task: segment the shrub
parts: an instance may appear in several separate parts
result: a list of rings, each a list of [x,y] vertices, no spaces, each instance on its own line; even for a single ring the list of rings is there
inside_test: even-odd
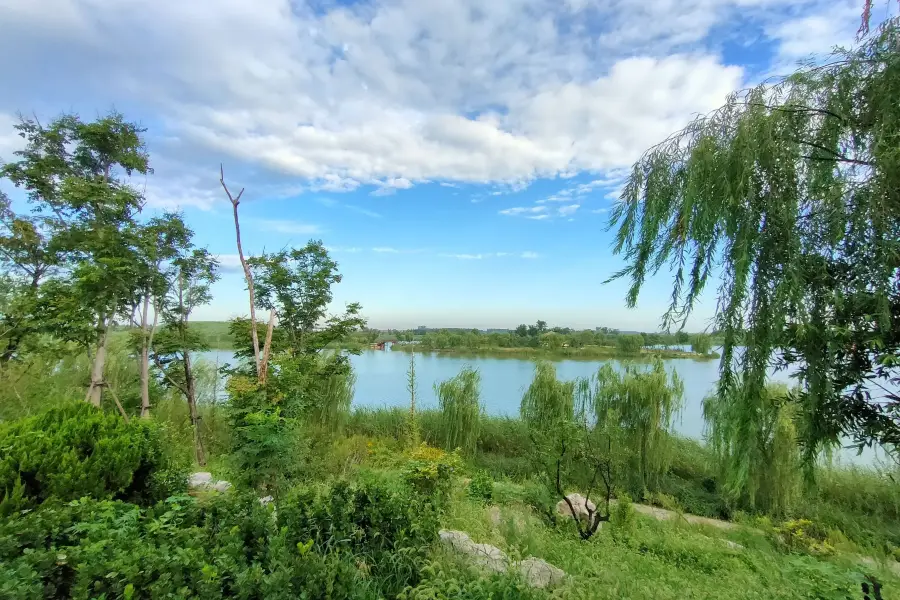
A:
[[[98,499],[119,499],[147,505],[183,490],[186,485],[186,465],[175,460],[165,451],[159,426],[145,421],[124,422],[120,416],[104,412],[84,402],[74,402],[0,426],[0,488],[4,496],[0,504],[0,514],[6,514],[41,503],[51,497],[69,501],[86,496]]]
[[[38,598],[208,598],[236,597],[273,599],[321,596],[325,589],[333,599],[378,598],[374,585],[367,581],[350,556],[313,552],[310,544],[293,544],[286,531],[277,529],[270,510],[260,505],[255,497],[229,494],[200,505],[190,497],[174,498],[149,510],[121,502],[84,500],[63,504],[53,500],[24,515],[17,515],[0,523],[0,597],[13,599]]]
[[[478,471],[474,475],[469,483],[467,491],[469,496],[475,499],[488,503],[492,502],[493,498],[493,491],[494,483],[492,478],[484,471]]]
[[[322,554],[352,554],[365,564],[364,569],[386,595],[393,597],[408,584],[416,581],[428,547],[437,538],[438,522],[437,512],[430,503],[389,482],[369,477],[355,484],[339,482],[327,489],[316,489],[306,486],[293,489],[279,506],[278,524],[287,534],[288,547],[310,542],[313,549]]]
[[[776,545],[788,552],[805,553],[820,556],[825,556],[833,554],[835,550],[831,543],[827,540],[828,534],[824,529],[812,521],[803,519],[785,521],[780,527],[776,527],[771,530],[771,534]]]
[[[447,453],[442,450],[428,446],[423,442],[420,446],[409,453],[409,459],[403,470],[403,478],[413,491],[426,499],[435,507],[439,509],[443,507],[449,495],[453,476],[461,469],[462,462],[457,452]]]

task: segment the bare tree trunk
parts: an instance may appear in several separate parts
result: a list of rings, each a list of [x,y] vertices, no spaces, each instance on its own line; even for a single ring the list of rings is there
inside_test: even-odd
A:
[[[259,342],[256,326],[255,299],[255,292],[251,270],[244,256],[242,249],[240,230],[238,212],[238,206],[244,190],[243,187],[236,197],[232,196],[224,181],[224,169],[220,164],[220,182],[233,207],[233,215],[235,227],[238,253],[248,287],[250,310],[250,324],[252,341],[254,353],[254,359],[256,364],[258,377],[263,381]]]
[[[186,394],[194,436],[195,452],[197,463],[201,466],[205,466],[206,462],[205,453],[202,441],[200,427],[200,422],[201,418],[197,406],[194,376],[193,375],[191,359],[189,351],[183,350],[184,358],[183,362],[186,386]]]
[[[101,326],[98,336],[97,350],[94,357],[91,373],[91,379],[85,400],[97,407],[101,407],[102,391],[104,384],[104,378],[105,364],[107,352],[108,334],[108,324],[104,316],[101,321]]]
[[[260,362],[259,381],[260,384],[265,384],[267,379],[268,362],[270,357],[271,346],[275,322],[277,314],[274,308],[270,311],[270,315],[267,327],[266,336],[263,351],[262,358]]]
[[[150,300],[149,293],[144,295],[141,322],[141,333],[142,337],[141,342],[140,369],[141,401],[141,405],[140,418],[145,419],[150,418],[150,409],[149,386],[150,375],[149,366],[149,335],[147,331],[148,317]]]

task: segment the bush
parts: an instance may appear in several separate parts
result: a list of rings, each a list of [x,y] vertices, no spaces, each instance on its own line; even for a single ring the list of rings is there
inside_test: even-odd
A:
[[[393,597],[407,585],[418,581],[420,566],[424,561],[428,547],[437,538],[438,518],[436,510],[430,503],[400,487],[370,476],[355,484],[340,481],[330,488],[317,490],[307,486],[295,488],[279,506],[277,523],[287,534],[288,547],[310,542],[313,549],[322,554],[352,554],[365,565],[364,569],[386,595]]]
[[[64,504],[52,501],[25,515],[17,515],[0,523],[0,597],[13,599],[50,598],[214,598],[231,597],[276,599],[322,597],[325,589],[333,599],[373,599],[379,597],[351,557],[338,554],[325,555],[311,551],[311,544],[293,544],[286,531],[277,529],[270,510],[260,505],[255,497],[229,494],[200,505],[190,497],[176,498],[147,510],[122,502],[83,500]]]
[[[148,505],[185,489],[187,465],[175,460],[165,451],[159,427],[153,423],[138,421],[124,422],[120,416],[104,412],[84,402],[74,402],[46,411],[41,414],[0,425],[0,489],[3,495],[0,505],[0,514],[4,515],[39,504],[52,497],[71,501],[85,496],[97,499],[118,499]]]
[[[467,491],[469,496],[475,499],[488,503],[492,502],[493,498],[493,490],[494,484],[493,480],[488,474],[483,471],[478,471],[472,478],[469,483]]]
[[[403,470],[403,478],[413,491],[439,509],[443,508],[448,498],[454,476],[461,468],[462,462],[457,452],[447,453],[440,449],[429,447],[423,442],[420,446],[409,453],[409,459]]]

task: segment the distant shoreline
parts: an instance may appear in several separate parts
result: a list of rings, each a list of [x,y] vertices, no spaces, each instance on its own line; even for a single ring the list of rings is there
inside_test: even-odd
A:
[[[665,359],[682,358],[687,358],[695,360],[709,360],[721,358],[719,354],[715,352],[705,355],[689,351],[657,349],[651,350],[643,349],[637,354],[626,354],[614,347],[598,346],[579,348],[568,348],[554,349],[523,347],[516,347],[500,348],[496,347],[471,349],[471,348],[425,349],[418,344],[393,344],[390,351],[426,353],[465,356],[480,356],[518,358],[523,357],[538,357],[587,360],[608,358],[619,359],[651,359],[657,357]]]

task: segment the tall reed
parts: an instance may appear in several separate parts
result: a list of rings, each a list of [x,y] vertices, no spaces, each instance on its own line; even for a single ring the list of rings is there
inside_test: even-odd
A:
[[[434,385],[439,399],[445,448],[451,450],[458,448],[467,456],[474,455],[480,431],[480,425],[483,410],[480,401],[480,375],[478,371],[466,366],[454,377]]]

